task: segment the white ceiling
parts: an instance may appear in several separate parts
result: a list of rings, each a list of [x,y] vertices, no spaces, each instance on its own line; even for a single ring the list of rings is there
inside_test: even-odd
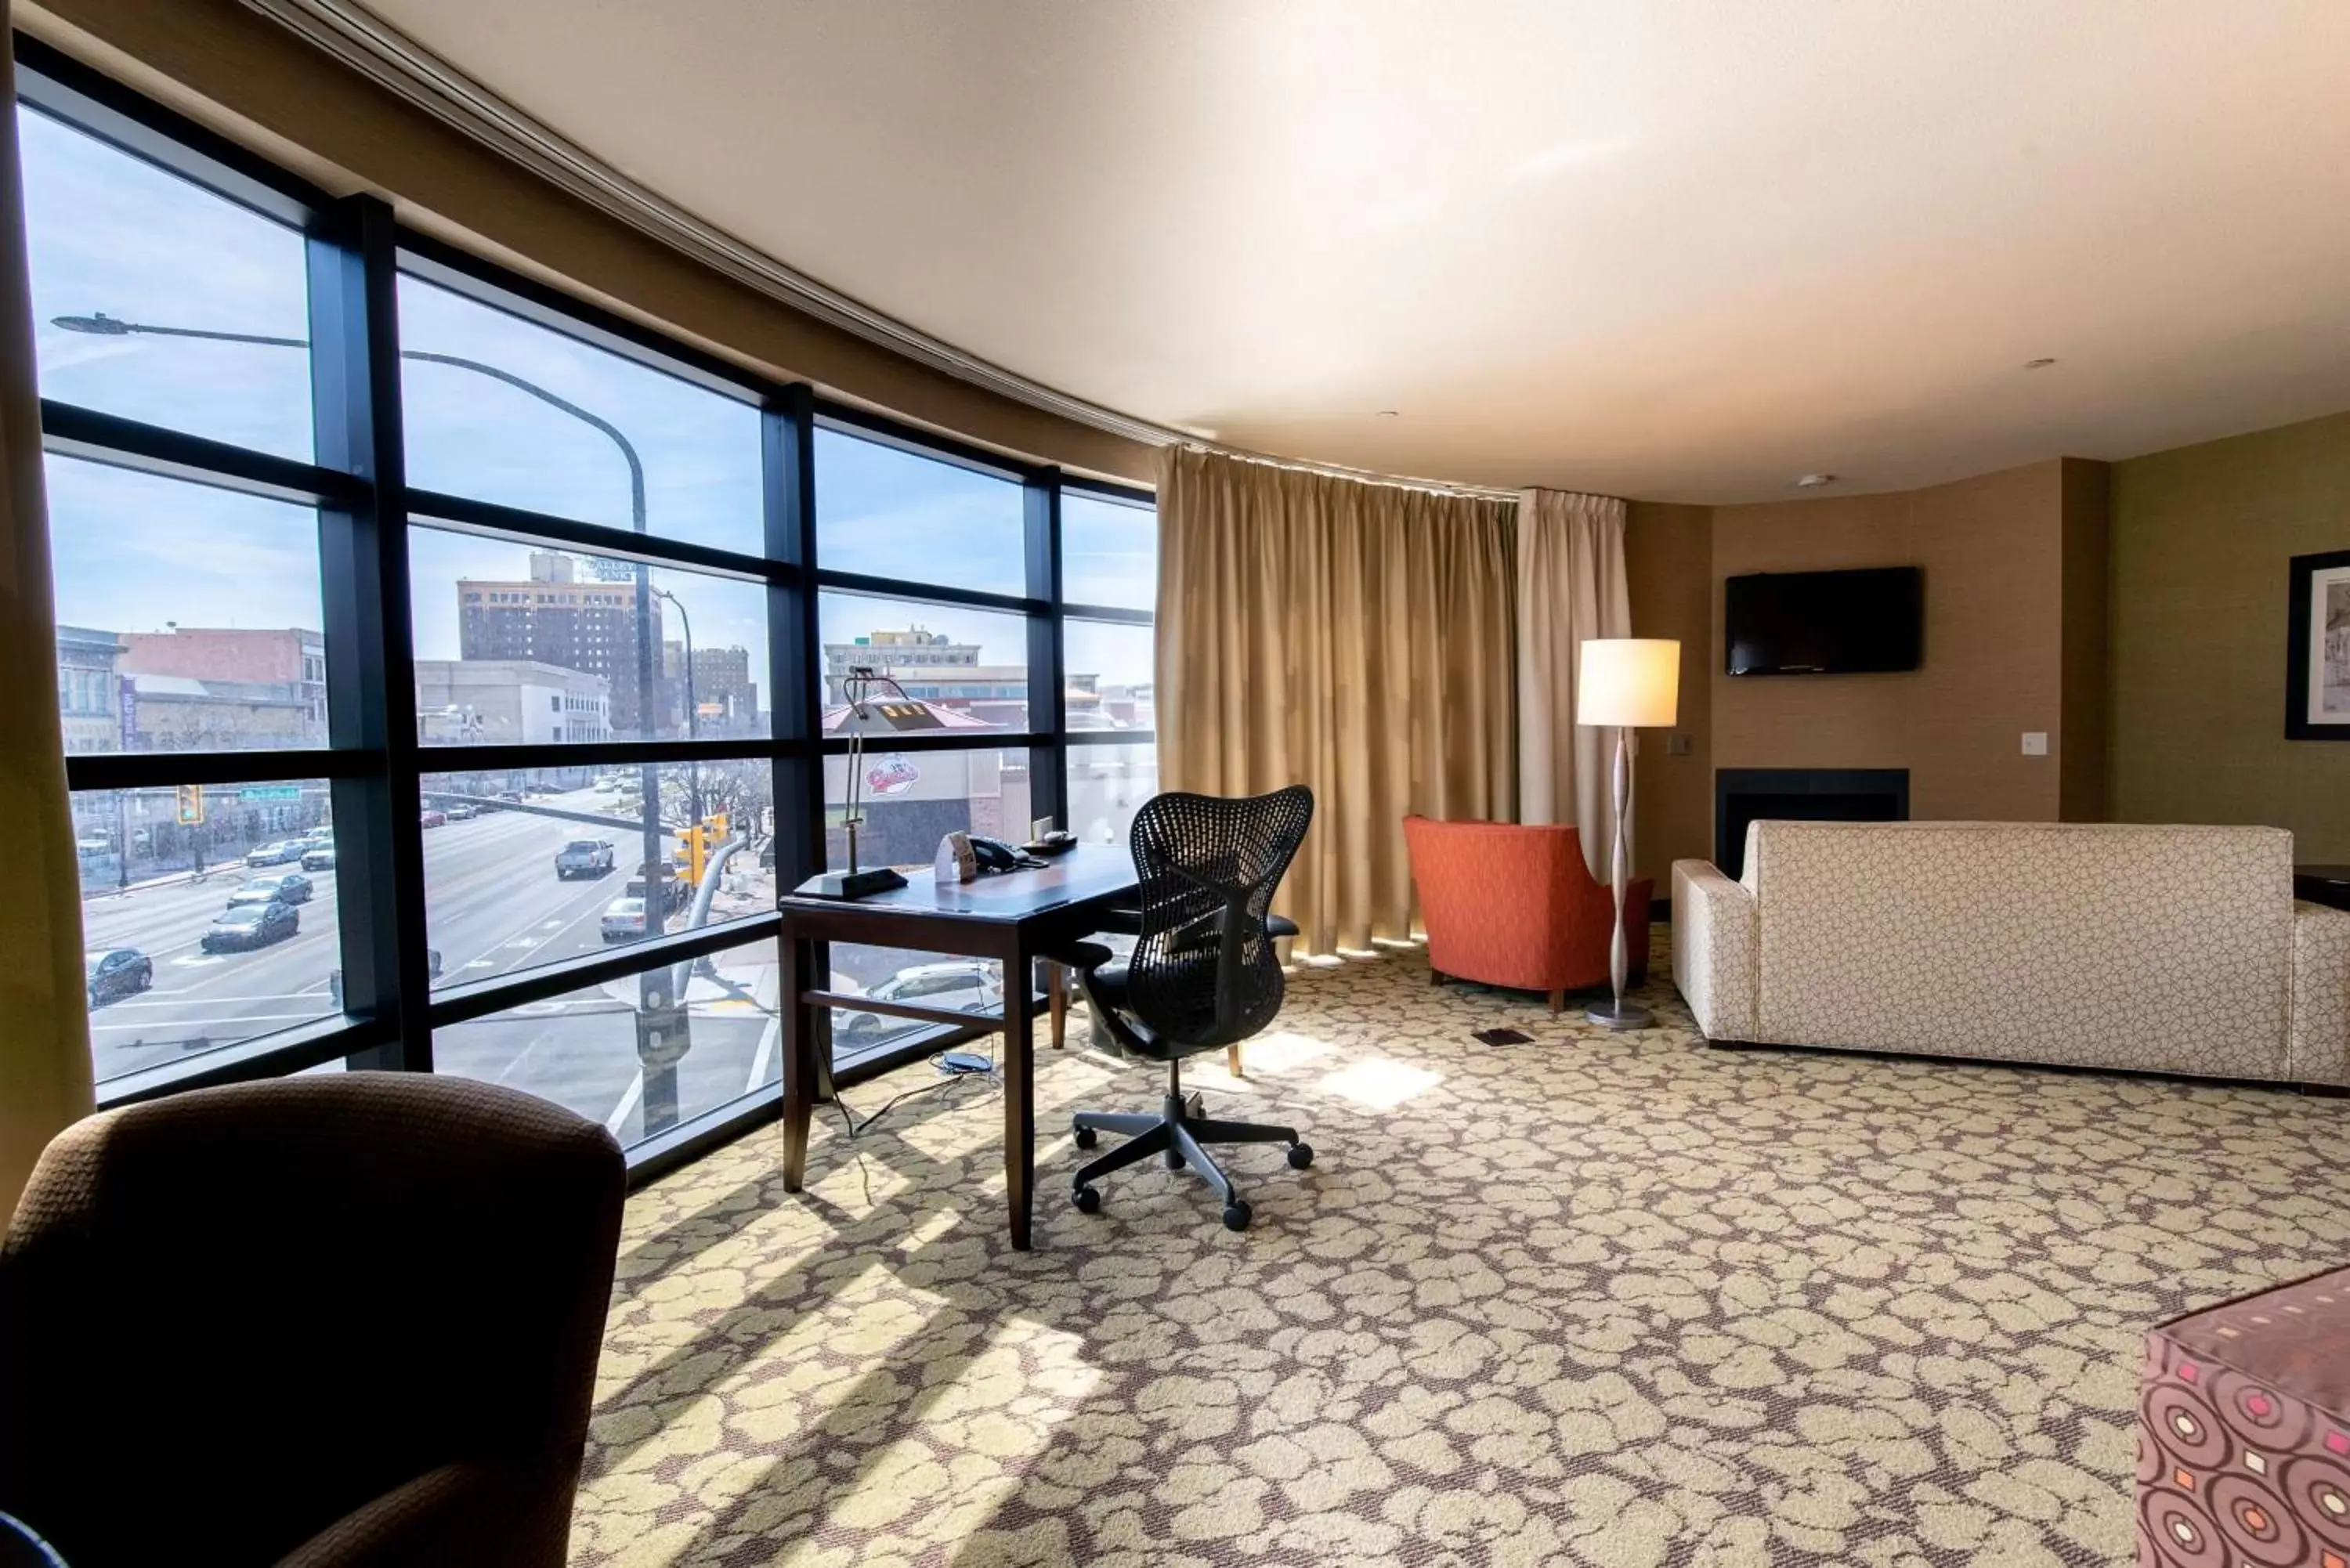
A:
[[[2112,458],[2350,408],[2350,5],[2332,0],[369,0],[381,17],[627,174],[764,252],[916,327],[1062,391],[1247,448],[1424,476],[1714,503],[1787,495],[1797,474],[1832,470],[1850,490],[1907,487],[2062,454]]]

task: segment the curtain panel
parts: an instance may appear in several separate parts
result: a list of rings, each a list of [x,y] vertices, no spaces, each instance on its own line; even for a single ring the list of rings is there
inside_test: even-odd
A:
[[[1401,824],[1408,813],[1453,819],[1515,820],[1517,806],[1514,589],[1517,509],[1513,504],[1306,472],[1191,450],[1170,447],[1159,457],[1156,681],[1160,779],[1167,789],[1246,795],[1303,782],[1315,794],[1315,821],[1278,901],[1301,929],[1300,947],[1318,954],[1411,935],[1413,898]]]
[[[1574,711],[1582,640],[1632,636],[1624,548],[1627,504],[1619,498],[1529,488],[1520,497],[1516,539],[1517,692],[1519,715],[1518,796],[1523,823],[1574,825],[1593,877],[1607,882],[1611,836],[1609,766],[1611,731],[1576,725]]]

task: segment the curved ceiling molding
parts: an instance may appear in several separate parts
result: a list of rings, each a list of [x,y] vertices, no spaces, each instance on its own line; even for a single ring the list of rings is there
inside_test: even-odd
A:
[[[1071,396],[962,350],[809,277],[666,200],[517,108],[351,0],[243,0],[243,4],[403,99],[606,213],[756,290],[890,351],[985,389],[1092,428],[1150,445],[1187,444],[1332,476],[1487,497],[1513,498],[1514,491],[1371,472],[1356,468],[1230,448]]]
[[[684,211],[577,146],[348,0],[243,0],[245,5],[406,100],[606,213],[743,283],[857,336],[962,380],[1099,430],[1156,446],[1194,439],[1181,431],[1139,420],[1066,394],[955,348],[782,264]]]

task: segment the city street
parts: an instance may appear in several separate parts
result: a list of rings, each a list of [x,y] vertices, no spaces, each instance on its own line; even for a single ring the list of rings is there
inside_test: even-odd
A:
[[[239,865],[215,867],[202,883],[181,879],[90,898],[84,903],[87,949],[137,948],[153,961],[153,988],[102,1005],[91,1016],[96,1069],[101,1081],[311,1020],[333,1011],[329,977],[338,964],[335,871],[310,872],[315,896],[300,906],[298,935],[254,952],[203,954],[199,939],[233,891],[250,877],[295,870],[291,866],[249,870]],[[639,855],[634,829],[603,828],[510,807],[470,821],[453,821],[424,833],[430,944],[442,954],[441,985],[463,983],[605,948],[598,923],[607,906],[622,896]],[[435,1055],[440,1067],[529,1089],[617,1126],[638,1116],[633,978],[603,991],[534,1003],[515,1012],[439,1032]],[[683,1115],[731,1098],[775,1067],[772,1044],[756,1063],[774,1007],[773,948],[764,946],[743,955],[719,954],[716,971],[727,986],[700,976],[687,996],[693,1044],[677,1068]],[[562,881],[553,872],[556,851],[573,837],[611,838],[617,869],[600,877]],[[773,886],[745,853],[733,868],[744,883],[713,915],[769,906]],[[530,805],[619,817],[616,797],[588,790],[535,798]]]

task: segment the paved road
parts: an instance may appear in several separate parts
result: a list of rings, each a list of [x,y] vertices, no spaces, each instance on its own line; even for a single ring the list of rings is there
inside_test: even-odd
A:
[[[90,898],[84,905],[88,950],[134,946],[154,962],[153,989],[99,1007],[91,1018],[96,1064],[100,1081],[311,1020],[332,1011],[329,975],[339,963],[334,871],[311,872],[316,895],[299,907],[299,934],[256,952],[203,954],[199,939],[229,894],[249,876],[293,870],[215,869],[204,882],[175,881]],[[628,833],[510,810],[430,830],[424,835],[430,943],[442,954],[442,984],[463,983],[604,948],[599,916],[624,891],[637,841]],[[642,1120],[633,1010],[637,981],[573,995],[438,1033],[436,1064],[545,1094],[631,1135]],[[684,1116],[734,1096],[775,1069],[772,1044],[758,1062],[773,1012],[772,947],[718,956],[715,980],[698,979],[687,996],[691,1046],[675,1074]],[[612,837],[620,870],[599,878],[559,882],[553,874],[554,853],[567,840],[580,836]],[[615,798],[586,790],[536,802],[560,809],[619,815]]]

